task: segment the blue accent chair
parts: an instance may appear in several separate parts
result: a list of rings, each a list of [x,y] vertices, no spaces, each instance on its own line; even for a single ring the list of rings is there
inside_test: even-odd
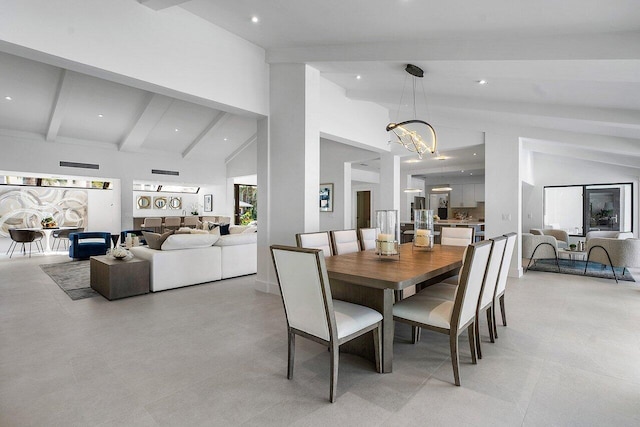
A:
[[[69,234],[69,257],[75,259],[87,259],[92,256],[99,255],[105,255],[111,246],[111,234],[107,232],[78,232]],[[90,241],[82,241],[87,239],[93,239]],[[99,239],[102,241],[97,241]]]
[[[121,238],[120,240],[121,244],[125,244],[126,235],[128,234],[132,234],[138,236],[139,236],[141,245],[142,244],[146,244],[146,242],[142,233],[142,231],[151,232],[151,233],[155,233],[155,231],[151,229],[140,229],[136,230],[125,230],[121,232]]]

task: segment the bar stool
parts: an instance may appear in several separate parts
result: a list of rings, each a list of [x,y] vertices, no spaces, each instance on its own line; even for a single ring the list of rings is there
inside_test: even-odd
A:
[[[142,224],[141,223],[141,228],[150,229],[150,228],[154,229],[155,233],[161,231],[163,225],[162,220],[162,218],[145,218]]]
[[[165,220],[163,224],[163,232],[169,229],[177,230],[181,225],[181,218],[179,217],[165,217]]]
[[[184,217],[183,226],[186,227],[196,227],[198,224],[199,220],[197,216],[191,216],[187,217]]]

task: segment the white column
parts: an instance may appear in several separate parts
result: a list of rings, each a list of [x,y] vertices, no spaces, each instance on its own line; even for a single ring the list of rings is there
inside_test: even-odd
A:
[[[389,210],[393,209],[400,210],[400,157],[387,153],[382,153],[380,161],[380,191],[378,196],[375,201],[375,210],[380,210],[384,209]]]
[[[343,207],[344,205],[343,214],[343,227],[346,229],[356,228],[357,224],[353,221],[352,208],[352,187],[351,183],[352,175],[352,164],[349,162],[345,162],[343,165],[344,169],[343,178]]]
[[[521,261],[522,257],[521,244],[522,208],[522,185],[520,159],[521,141],[517,136],[510,136],[486,133],[485,139],[485,236],[489,238],[511,232],[516,232],[518,236],[511,263],[510,276],[519,278],[522,274]]]
[[[276,282],[268,246],[274,244],[295,245],[295,233],[317,231],[319,226],[319,209],[318,205],[320,156],[320,136],[317,110],[319,106],[319,71],[303,64],[273,64],[270,70],[270,115],[268,123],[258,122],[258,185],[259,199],[258,274],[255,289],[271,292],[277,291]]]

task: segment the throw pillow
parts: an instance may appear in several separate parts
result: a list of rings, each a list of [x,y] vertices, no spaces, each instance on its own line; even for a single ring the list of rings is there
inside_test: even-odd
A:
[[[174,229],[162,234],[144,231],[141,231],[147,243],[149,248],[152,249],[161,250],[161,246],[168,237],[174,233]]]
[[[209,231],[210,234],[220,236],[220,227],[216,227]]]
[[[230,234],[229,230],[230,224],[220,224],[219,229],[220,227],[220,235],[226,235]]]
[[[210,233],[206,230],[191,229],[190,234],[208,234]]]

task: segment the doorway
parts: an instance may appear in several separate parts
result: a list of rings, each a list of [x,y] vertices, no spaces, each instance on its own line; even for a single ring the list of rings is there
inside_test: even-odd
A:
[[[370,228],[371,224],[371,191],[357,191],[356,195],[357,203],[356,209],[357,215],[357,228]]]

